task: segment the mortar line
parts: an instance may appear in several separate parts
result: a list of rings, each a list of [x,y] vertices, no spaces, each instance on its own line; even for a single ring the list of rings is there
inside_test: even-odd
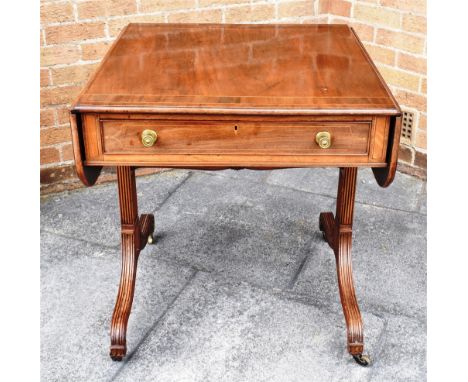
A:
[[[193,269],[192,273],[182,287],[174,297],[169,303],[164,310],[149,329],[147,330],[131,352],[128,353],[123,360],[121,365],[116,371],[109,381],[114,381],[123,370],[128,363],[130,362],[134,355],[142,344],[146,341],[149,336],[158,325],[165,317],[174,305],[180,296],[192,282],[195,278],[198,273],[197,269]]]

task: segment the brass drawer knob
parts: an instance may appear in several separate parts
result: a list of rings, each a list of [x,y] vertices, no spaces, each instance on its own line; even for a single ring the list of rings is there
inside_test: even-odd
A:
[[[141,137],[142,144],[146,147],[150,147],[154,145],[157,140],[158,136],[156,132],[152,130],[147,129],[142,132]]]
[[[319,146],[320,148],[325,149],[329,148],[331,145],[331,135],[330,133],[325,131],[326,132],[318,132],[316,135],[316,142]]]

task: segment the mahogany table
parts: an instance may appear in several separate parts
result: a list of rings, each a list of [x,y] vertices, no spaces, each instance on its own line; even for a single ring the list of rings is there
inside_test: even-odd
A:
[[[112,320],[110,357],[119,361],[126,355],[126,330],[133,300],[137,262],[140,251],[153,240],[154,218],[151,214],[138,215],[135,167],[156,167],[216,170],[230,168],[270,169],[308,167],[340,167],[336,213],[324,212],[320,214],[319,227],[335,255],[340,296],[346,323],[348,352],[362,365],[369,365],[369,357],[363,354],[363,325],[353,285],[351,254],[353,211],[358,167],[371,167],[377,183],[384,188],[393,181],[396,170],[402,112],[353,29],[345,25],[129,24],[115,41],[71,109],[72,140],[77,174],[86,186],[94,185],[103,166],[116,166],[117,170],[121,223],[122,265],[120,284]]]

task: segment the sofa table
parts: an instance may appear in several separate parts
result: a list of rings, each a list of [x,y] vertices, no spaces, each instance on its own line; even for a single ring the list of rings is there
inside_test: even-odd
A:
[[[342,25],[129,24],[120,34],[73,105],[70,113],[74,156],[77,174],[86,186],[94,185],[103,166],[116,166],[121,221],[122,263],[120,285],[112,318],[110,355],[113,360],[122,360],[126,353],[126,330],[133,300],[137,262],[140,251],[153,240],[154,216],[149,214],[138,215],[135,167],[154,167],[196,169],[268,169],[310,167],[340,167],[336,212],[320,213],[319,227],[335,255],[340,296],[346,323],[348,351],[360,365],[369,365],[369,359],[363,352],[363,325],[353,285],[351,258],[352,228],[357,172],[358,167],[371,167],[377,183],[384,188],[392,182],[396,169],[400,135],[401,110],[353,29]]]

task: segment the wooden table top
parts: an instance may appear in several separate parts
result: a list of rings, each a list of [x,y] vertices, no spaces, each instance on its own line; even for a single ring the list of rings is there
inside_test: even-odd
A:
[[[73,106],[74,111],[140,112],[161,113],[280,114],[369,114],[396,115],[400,113],[399,107],[352,29],[345,25],[284,25],[174,24],[129,24],[115,42]]]

